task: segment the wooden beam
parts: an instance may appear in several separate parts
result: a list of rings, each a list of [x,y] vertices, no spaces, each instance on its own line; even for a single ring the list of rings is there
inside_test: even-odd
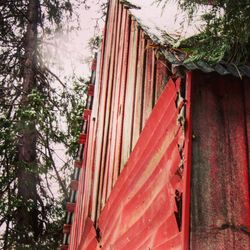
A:
[[[71,224],[64,224],[63,229],[63,233],[66,234],[70,234],[71,226]]]
[[[94,96],[94,85],[93,84],[89,84],[88,86],[87,95],[90,96]]]
[[[145,64],[145,42],[144,31],[140,29],[139,40],[138,58],[137,65],[137,72],[135,88],[135,92],[134,111],[133,126],[132,145],[132,149],[133,149],[139,137],[140,131],[141,133],[142,119],[142,112],[143,100],[142,96],[143,88],[144,75],[145,67],[144,62]]]
[[[74,167],[77,168],[82,168],[82,163],[83,165],[82,161],[77,161],[77,159],[74,163]]]
[[[79,142],[78,140],[79,144],[85,144],[86,143],[86,139],[87,135],[85,133],[81,133],[79,137]]]
[[[91,115],[91,110],[89,109],[85,109],[83,113],[83,120],[86,120],[87,121]]]
[[[78,186],[79,182],[76,180],[72,180],[70,184],[70,186],[71,190],[76,191],[78,190]]]
[[[66,205],[66,210],[71,213],[73,213],[75,211],[76,203],[72,203],[68,202]]]

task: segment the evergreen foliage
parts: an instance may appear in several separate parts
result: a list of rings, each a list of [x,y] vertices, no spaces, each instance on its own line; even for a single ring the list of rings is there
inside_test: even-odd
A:
[[[64,202],[67,197],[66,180],[69,170],[69,161],[59,166],[55,149],[59,145],[69,147],[68,153],[72,155],[75,150],[74,138],[80,129],[79,116],[84,103],[84,80],[69,79],[75,83],[71,89],[55,75],[47,65],[42,51],[44,37],[52,37],[58,30],[62,29],[64,23],[72,18],[73,12],[73,5],[70,1],[48,0],[20,0],[10,1],[0,0],[0,133],[0,229],[1,234],[0,243],[0,249],[56,249],[61,237],[64,212]],[[52,184],[56,180],[63,194],[56,196]],[[68,120],[69,126],[65,128],[62,124]]]
[[[231,0],[177,0],[176,2],[179,4],[180,8],[188,12],[189,22],[192,22],[194,16],[197,15],[197,11],[199,7],[203,7],[206,9],[206,13],[202,17],[204,24],[199,35],[195,36],[183,41],[179,44],[179,48],[183,49],[189,56],[188,60],[195,61],[202,59],[207,61],[213,64],[223,60],[227,63],[240,64],[249,63],[250,57],[250,14],[250,0],[243,0],[239,1]],[[158,0],[156,1],[165,4],[170,0]]]

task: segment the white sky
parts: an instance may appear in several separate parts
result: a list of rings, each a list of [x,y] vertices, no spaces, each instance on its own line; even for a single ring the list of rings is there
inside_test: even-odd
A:
[[[205,11],[205,7],[200,7],[197,10],[192,23],[188,23],[188,15],[178,7],[177,1],[169,0],[163,9],[163,3],[159,4],[156,3],[156,0],[128,0],[133,4],[142,8],[140,9],[132,9],[131,11],[133,15],[137,18],[137,20],[147,27],[149,32],[159,38],[161,43],[164,43],[163,32],[165,32],[172,37],[178,40],[186,38],[198,33],[200,28],[202,24],[200,17]]]
[[[93,37],[98,34],[102,34],[103,30],[104,22],[101,18],[102,17],[101,8],[101,3],[106,2],[106,0],[87,0],[87,5],[91,8],[87,9],[83,6],[76,10],[79,15],[79,19],[80,29],[72,31],[68,33],[57,33],[52,41],[46,41],[45,50],[45,56],[49,62],[50,68],[52,68],[54,73],[55,73],[62,79],[75,73],[77,77],[81,77],[88,78],[90,75],[90,70],[91,62],[90,57],[93,56],[88,46],[89,40]],[[54,63],[54,66],[50,65]]]
[[[79,11],[80,19],[80,30],[72,34],[70,38],[69,44],[69,48],[71,57],[68,63],[72,63],[72,65],[75,69],[77,75],[85,75],[90,74],[90,63],[88,58],[92,56],[90,50],[88,46],[89,40],[97,34],[102,34],[104,24],[104,20],[101,20],[101,16],[102,16],[100,7],[101,3],[106,2],[105,0],[88,0],[87,3],[90,7],[87,11],[83,6]]]

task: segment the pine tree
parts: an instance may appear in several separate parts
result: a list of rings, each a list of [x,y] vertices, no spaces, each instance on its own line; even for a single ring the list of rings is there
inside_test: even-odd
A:
[[[188,13],[189,18],[189,22],[193,23],[194,17],[197,17],[197,10],[201,7],[207,12],[201,16],[204,24],[201,28],[200,34],[183,41],[182,40],[179,47],[189,53],[189,60],[195,61],[201,59],[213,64],[222,61],[236,65],[243,64],[248,64],[250,60],[250,14],[250,0],[244,0],[236,1],[234,0],[177,0],[176,2],[180,7],[180,8]],[[163,8],[170,0],[155,0],[159,3],[163,3]]]
[[[72,5],[70,1],[48,0],[0,0],[0,117],[0,229],[4,232],[0,246],[4,249],[55,249],[59,239],[63,214],[62,209],[61,197],[55,197],[49,183],[49,177],[54,178],[49,172],[53,171],[65,198],[67,197],[65,181],[61,176],[53,156],[54,152],[53,145],[57,143],[68,145],[71,138],[68,133],[59,129],[58,115],[67,115],[75,104],[74,99],[65,85],[47,66],[44,61],[42,49],[43,36],[50,35],[62,27],[62,22],[71,17],[72,13]],[[83,103],[77,103],[79,108]],[[67,162],[64,167],[67,167]]]

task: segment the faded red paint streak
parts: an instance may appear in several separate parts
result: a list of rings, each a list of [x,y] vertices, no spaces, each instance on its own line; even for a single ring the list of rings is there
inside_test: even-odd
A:
[[[117,122],[117,131],[115,147],[114,169],[113,180],[112,185],[114,185],[118,177],[120,172],[121,154],[122,133],[123,129],[124,106],[126,91],[125,93],[126,87],[127,72],[128,62],[129,49],[130,27],[131,29],[130,24],[131,18],[128,14],[128,10],[125,10],[125,19],[124,36],[123,51],[121,59],[120,72],[120,77],[118,74],[119,83],[121,87],[120,88],[118,107]]]
[[[126,93],[124,105],[123,131],[122,136],[121,162],[121,170],[122,170],[131,152],[132,136],[133,127],[134,105],[135,86],[136,74],[137,59],[138,39],[138,31],[137,24],[135,20],[131,21],[130,43],[128,61],[127,79],[126,86]]]
[[[127,48],[128,36],[128,19],[127,10],[122,8],[121,15],[121,29],[119,38],[118,54],[116,59],[117,69],[115,77],[115,87],[116,85],[115,97],[113,105],[114,107],[114,118],[113,122],[114,122],[113,126],[114,128],[112,132],[113,134],[111,145],[111,153],[110,162],[112,165],[112,170],[110,170],[110,184],[108,192],[108,197],[111,190],[118,176],[120,161],[121,137],[122,130],[121,126],[123,115],[123,111],[122,109],[121,98],[123,101],[125,88],[122,84],[123,64],[126,59],[125,52]]]
[[[244,101],[242,87],[243,82],[232,77],[221,77],[212,74],[207,76],[200,73],[194,73],[192,96],[193,102],[192,120],[194,133],[192,163],[191,210],[191,248],[196,249],[249,249],[250,244],[249,229],[250,218],[248,176],[248,156],[246,140],[245,106]]]

